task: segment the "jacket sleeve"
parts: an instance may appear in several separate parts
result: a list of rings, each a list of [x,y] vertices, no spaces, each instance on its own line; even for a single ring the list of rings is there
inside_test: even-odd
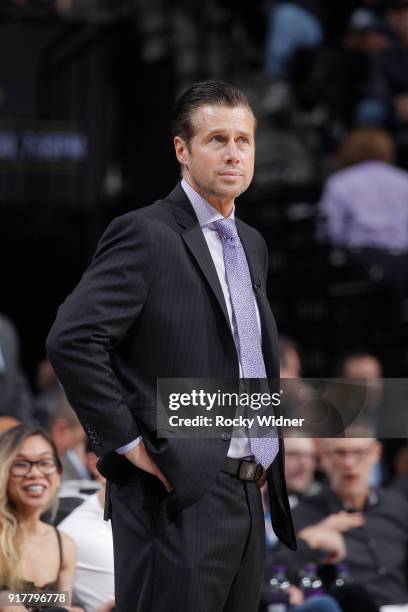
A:
[[[59,308],[56,320],[48,336],[46,345],[49,358],[65,390],[68,400],[78,416],[98,456],[106,454],[126,444],[141,435],[136,420],[124,402],[119,382],[111,365],[111,353],[138,317],[146,300],[149,280],[148,235],[145,219],[130,213],[114,220],[102,236],[93,259],[78,285]]]

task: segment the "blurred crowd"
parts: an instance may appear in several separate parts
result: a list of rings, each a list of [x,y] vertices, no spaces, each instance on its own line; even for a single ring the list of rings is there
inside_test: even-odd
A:
[[[2,372],[0,379],[0,556],[0,584],[3,593],[25,590],[44,594],[56,591],[69,591],[72,595],[71,605],[56,605],[55,610],[106,612],[114,609],[114,570],[111,526],[103,518],[105,483],[96,466],[96,456],[49,363],[39,363],[36,394],[32,392],[20,367],[18,337],[11,322],[1,315],[0,353]],[[293,610],[316,612],[355,612],[357,603],[359,612],[386,610],[384,606],[408,604],[408,447],[406,439],[377,439],[375,421],[349,425],[345,437],[317,438],[291,430],[286,432],[286,478],[299,544],[297,553],[288,551],[278,543],[271,527],[267,500],[268,490],[264,489],[267,562],[261,608],[266,611],[276,601],[286,602]],[[339,361],[335,374],[343,379],[372,382],[367,399],[372,412],[381,405],[383,389],[382,365],[376,356],[364,351],[354,351]],[[308,379],[302,379],[302,356],[296,341],[283,335],[280,339],[281,378],[295,380],[306,388]],[[8,606],[2,605],[0,611],[9,612]],[[30,606],[35,612],[42,606]]]
[[[273,82],[265,102],[270,113],[289,112],[298,109],[314,114],[331,129],[335,140],[337,133],[353,128],[366,126],[379,127],[390,131],[397,144],[398,158],[402,165],[407,166],[406,145],[408,121],[408,86],[407,73],[408,51],[408,2],[404,0],[362,0],[352,3],[347,1],[337,8],[322,0],[281,0],[270,5],[266,42],[266,71]]]

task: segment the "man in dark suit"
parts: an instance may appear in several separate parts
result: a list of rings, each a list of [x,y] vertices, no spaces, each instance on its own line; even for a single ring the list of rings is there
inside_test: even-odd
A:
[[[173,124],[175,150],[184,178],[165,199],[115,219],[101,238],[94,258],[76,289],[62,305],[47,342],[49,357],[100,459],[99,467],[110,483],[106,509],[112,519],[115,557],[116,604],[121,612],[255,612],[258,606],[264,555],[264,527],[259,485],[267,478],[270,492],[272,521],[277,536],[291,548],[296,546],[284,478],[283,441],[240,438],[226,427],[216,439],[157,438],[156,423],[156,381],[160,378],[209,378],[226,379],[279,377],[279,364],[276,325],[266,297],[267,248],[259,232],[234,218],[234,199],[248,187],[253,177],[255,119],[245,95],[225,83],[209,81],[196,84],[179,99]]]

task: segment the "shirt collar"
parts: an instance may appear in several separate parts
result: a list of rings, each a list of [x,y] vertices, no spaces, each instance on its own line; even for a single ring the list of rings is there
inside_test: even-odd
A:
[[[218,220],[225,220],[224,216],[218,211],[206,200],[192,188],[186,180],[182,178],[181,182],[181,186],[186,194],[196,214],[200,227],[206,227],[211,223]],[[228,219],[235,222],[234,211],[235,213],[235,204],[233,207]]]
[[[379,504],[379,499],[377,491],[373,489],[370,489],[363,509],[364,510],[370,507],[373,507]],[[354,508],[346,504],[342,504],[342,506],[345,510],[350,511],[354,511]]]
[[[342,509],[348,511],[355,511],[352,507],[347,504],[343,503],[327,485],[327,490],[328,494],[330,510],[331,513],[337,512]],[[379,502],[379,498],[378,491],[374,488],[370,488],[368,494],[367,499],[365,503],[363,511],[367,508],[377,506]]]

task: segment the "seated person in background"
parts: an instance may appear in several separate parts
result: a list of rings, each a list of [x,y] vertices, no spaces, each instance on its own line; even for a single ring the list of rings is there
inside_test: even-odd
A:
[[[322,18],[325,3],[321,0],[281,0],[277,2],[270,3],[266,37],[266,54],[265,71],[272,80],[272,84],[266,94],[263,105],[265,111],[272,114],[293,106],[294,100],[289,81],[290,71],[290,63],[294,55],[299,49],[320,47],[323,42],[324,36]]]
[[[2,314],[0,314],[0,415],[14,417],[19,420],[24,420],[30,418],[33,406],[32,394],[25,376],[20,367],[20,354],[19,340],[14,326],[10,320]]]
[[[317,464],[316,449],[314,439],[306,437],[302,438],[296,437],[296,430],[292,435],[285,433],[285,475],[290,505],[292,509],[296,508],[303,497],[307,497],[320,491],[321,487],[320,483],[315,480],[315,471]],[[270,518],[267,488],[265,487],[262,492],[262,496],[264,509],[265,523],[266,544],[268,549],[272,549],[277,543],[277,539],[272,528]]]
[[[337,171],[327,180],[319,206],[320,222],[317,234],[318,240],[329,242],[333,247],[378,249],[394,253],[400,253],[408,251],[408,173],[401,169],[394,167],[395,150],[393,142],[386,131],[376,128],[362,128],[352,131],[344,140],[337,152]]]
[[[308,437],[300,438],[289,435],[285,439],[285,474],[290,503],[292,509],[298,506],[302,499],[309,497],[318,493],[321,489],[321,484],[315,480],[315,472],[317,465],[317,459],[316,448],[314,440]]]
[[[62,391],[60,396],[56,402],[51,414],[48,429],[56,445],[63,469],[62,476],[63,483],[68,480],[75,480],[83,478],[89,479],[90,475],[85,465],[85,443],[86,435],[76,415]]]
[[[341,367],[340,376],[350,379],[380,380],[380,383],[383,376],[383,372],[381,364],[378,358],[366,351],[355,351],[355,352],[348,354],[341,363]]]
[[[308,384],[301,380],[302,368],[299,346],[293,338],[279,334],[279,341],[280,367],[280,378],[286,380],[283,386],[285,393],[290,393],[291,402],[297,405],[301,402],[309,401],[312,395],[311,390]]]
[[[344,378],[350,380],[359,381],[363,384],[365,389],[364,406],[365,415],[378,415],[383,397],[384,388],[383,371],[382,365],[378,358],[367,350],[362,349],[347,353],[340,363],[337,374],[339,378]],[[377,420],[375,417],[374,421],[376,424]]]
[[[56,528],[39,520],[41,516],[46,510],[55,508],[60,481],[61,467],[55,445],[49,436],[42,430],[20,424],[0,435],[0,591],[34,592],[45,593],[60,591],[71,591],[76,559],[75,544],[71,537],[59,532]],[[0,605],[1,612],[9,609],[13,612],[26,611],[27,607],[21,606],[8,607]],[[81,608],[66,606],[63,608],[74,612],[81,612]],[[36,612],[38,608],[27,608]]]
[[[101,488],[102,478],[96,466],[97,458],[92,448],[90,441],[87,439],[84,457],[84,465],[91,478],[81,478],[64,481],[61,486],[59,493],[59,503],[57,515],[53,521],[55,525],[59,525],[74,510],[91,496],[98,492]]]
[[[94,612],[97,607],[110,601],[113,605],[114,589],[114,576],[113,545],[111,523],[103,520],[103,511],[105,500],[105,478],[99,474],[96,468],[97,456],[89,451],[88,455],[93,455],[93,466],[91,470],[100,485],[99,491],[91,495],[66,518],[59,524],[59,528],[70,535],[77,544],[77,558],[73,589],[74,600],[84,608],[85,612]]]
[[[279,341],[280,365],[280,377],[283,378],[297,379],[301,377],[302,368],[299,350],[297,343],[292,338],[279,334]]]
[[[342,543],[343,551],[338,548],[336,561],[343,557],[349,567],[350,573],[356,584],[363,585],[374,602],[379,606],[390,604],[408,604],[407,566],[408,540],[408,502],[399,492],[369,487],[369,478],[373,466],[380,458],[381,446],[372,435],[368,426],[355,426],[347,430],[346,435],[367,435],[363,438],[359,437],[334,438],[321,440],[322,465],[328,475],[328,486],[316,495],[303,500],[294,511],[295,528],[303,543],[298,554],[283,554],[288,565],[300,569],[310,560],[316,561],[330,549],[333,535]]]
[[[63,391],[55,372],[49,360],[45,358],[37,364],[35,379],[35,388],[37,393],[35,398],[34,415],[36,422],[46,429],[49,427],[50,416],[53,412],[57,403],[62,395]]]
[[[19,420],[14,417],[8,416],[0,416],[0,434],[6,431],[11,428],[21,424]]]

